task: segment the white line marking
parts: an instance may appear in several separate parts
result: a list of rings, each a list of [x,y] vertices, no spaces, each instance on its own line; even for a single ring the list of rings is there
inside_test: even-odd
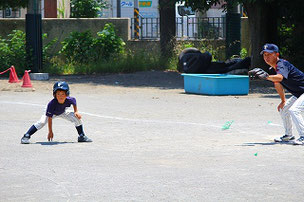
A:
[[[185,122],[173,121],[163,120],[165,121],[157,120],[151,120],[139,119],[135,119],[119,117],[108,116],[90,113],[80,111],[81,114],[85,114],[91,116],[105,119],[109,119],[122,121],[137,122],[147,123],[160,124],[170,124],[187,125],[202,126],[207,127],[211,127],[215,128],[220,129],[223,127],[210,124],[197,123],[193,122]],[[20,102],[16,102],[0,101],[0,103],[9,104],[14,104],[25,105],[42,107],[42,109],[46,105],[28,103]],[[251,131],[246,131],[239,129],[233,129],[240,133],[249,134],[260,134],[259,132]],[[275,126],[283,127],[281,125],[272,123],[268,125]]]
[[[199,123],[191,122],[167,121],[169,120],[160,121],[162,120],[153,120],[137,119],[118,117],[108,116],[90,113],[80,111],[81,114],[85,114],[91,116],[100,118],[118,120],[123,121],[138,122],[149,123],[170,124],[189,125],[203,126],[208,127],[218,128],[222,128],[222,127],[214,125],[208,124]],[[45,107],[45,105],[28,103],[20,102],[16,102],[0,101],[0,103],[9,104],[28,105],[32,106]]]
[[[107,116],[95,114],[83,112],[79,112],[82,114],[85,114],[91,116],[102,118],[108,119],[112,119],[125,121],[136,122],[153,123],[171,124],[177,124],[190,125],[207,126],[218,128],[222,128],[221,127],[213,125],[207,124],[198,123],[192,122],[185,122],[171,121],[163,120],[165,121],[157,120],[150,120],[138,119],[134,119],[118,117]]]
[[[276,126],[283,127],[283,126],[279,124],[269,123],[270,126]]]
[[[43,107],[46,105],[36,104],[29,103],[19,102],[14,102],[4,101],[0,101],[0,103],[9,104],[14,104],[25,105],[36,106]]]

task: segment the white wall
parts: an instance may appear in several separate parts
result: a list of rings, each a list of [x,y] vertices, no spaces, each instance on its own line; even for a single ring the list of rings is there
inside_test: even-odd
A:
[[[158,8],[158,0],[145,0],[147,1],[142,0],[138,0],[139,4],[139,12],[141,16],[150,18],[155,17],[155,18],[159,17]],[[121,17],[125,17],[132,18],[134,17],[134,0],[121,0]],[[109,4],[109,8],[103,10],[101,18],[102,17],[106,18],[109,17],[117,17],[117,0],[107,0],[108,4]],[[141,3],[142,2],[150,2],[152,6],[148,7],[143,7]]]

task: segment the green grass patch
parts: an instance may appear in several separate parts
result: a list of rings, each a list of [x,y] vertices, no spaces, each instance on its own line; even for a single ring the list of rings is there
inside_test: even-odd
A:
[[[53,74],[65,75],[68,74],[92,74],[115,73],[126,73],[140,71],[152,70],[156,70],[167,69],[162,64],[159,55],[155,55],[143,52],[134,53],[130,52],[113,56],[107,60],[103,60],[101,59],[96,62],[88,63],[66,63],[59,57],[54,57],[52,60],[52,64],[44,69],[44,72],[47,72]]]

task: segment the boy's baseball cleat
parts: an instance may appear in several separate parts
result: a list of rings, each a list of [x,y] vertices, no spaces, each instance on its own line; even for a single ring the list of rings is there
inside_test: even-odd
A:
[[[30,143],[29,138],[30,140],[30,136],[27,134],[25,134],[21,139],[21,144],[29,144]]]
[[[287,142],[295,139],[295,137],[291,135],[292,136],[288,135],[285,135],[279,138],[275,138],[274,141],[277,142]]]
[[[304,136],[300,136],[300,138],[299,138],[292,143],[295,145],[304,145]]]
[[[92,142],[92,140],[86,136],[85,135],[81,135],[79,136],[78,137],[78,142]]]

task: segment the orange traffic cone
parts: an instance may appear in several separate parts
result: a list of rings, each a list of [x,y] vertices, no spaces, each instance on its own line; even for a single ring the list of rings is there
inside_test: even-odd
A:
[[[23,79],[23,85],[20,87],[27,87],[31,88],[32,86],[30,78],[29,73],[31,70],[25,70],[25,71],[24,75],[22,79]]]
[[[10,71],[9,79],[9,83],[15,83],[19,82],[19,80],[15,70],[15,67],[13,66],[11,66]]]

